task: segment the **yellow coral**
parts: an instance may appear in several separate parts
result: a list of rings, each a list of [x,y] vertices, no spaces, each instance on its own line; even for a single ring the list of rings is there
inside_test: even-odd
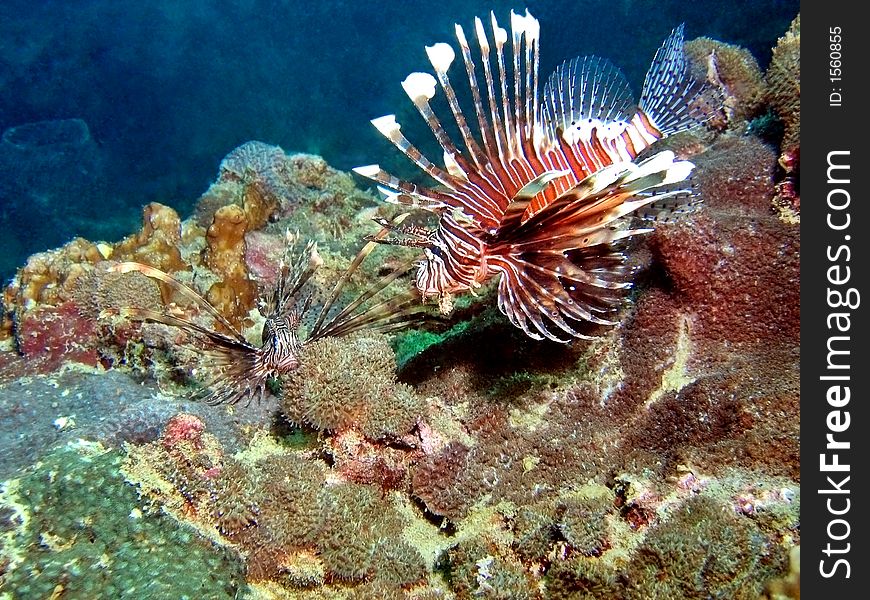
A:
[[[0,339],[6,339],[13,333],[15,317],[20,323],[23,313],[40,305],[51,305],[56,306],[70,299],[72,290],[76,288],[76,280],[90,270],[91,266],[103,260],[102,254],[96,245],[82,238],[76,238],[59,249],[33,254],[2,293],[4,309],[0,326]]]
[[[221,279],[212,285],[206,295],[206,299],[234,325],[240,327],[248,314],[254,306],[257,296],[257,285],[249,278],[245,258],[246,247],[245,234],[248,229],[248,222],[244,210],[238,206],[233,204],[222,207],[215,213],[213,221],[206,233],[206,248],[203,254],[205,265]]]
[[[147,205],[143,210],[143,226],[141,230],[119,242],[113,248],[112,256],[115,260],[140,262],[170,273],[187,269],[180,252],[181,238],[181,221],[176,211],[167,206],[155,202]]]

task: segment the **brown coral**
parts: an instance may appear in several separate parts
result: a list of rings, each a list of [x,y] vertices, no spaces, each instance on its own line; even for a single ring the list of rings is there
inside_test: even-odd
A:
[[[97,356],[93,346],[96,331],[93,325],[81,318],[76,293],[82,279],[87,277],[95,264],[103,260],[103,254],[107,249],[78,237],[61,248],[32,255],[3,292],[3,312],[0,321],[0,339],[11,337],[16,343],[19,351],[32,358],[39,357],[37,370],[45,372],[57,368],[66,360],[80,361],[90,365],[96,364]]]
[[[206,234],[207,245],[203,256],[205,264],[220,280],[212,285],[205,296],[210,303],[235,326],[239,327],[248,314],[254,307],[258,292],[256,284],[249,278],[245,261],[246,244],[245,235],[248,228],[247,218],[243,210],[235,205],[228,205],[221,208],[215,213],[213,221]]]
[[[155,282],[138,273],[123,274],[110,271],[109,266],[115,261],[102,261],[76,279],[71,291],[71,297],[75,301],[82,316],[97,320],[103,311],[110,311],[128,307],[155,310],[161,307],[163,303],[159,288]]]
[[[112,255],[113,260],[140,262],[169,273],[188,269],[181,256],[181,221],[176,211],[169,207],[152,201],[143,210],[143,228],[137,233],[129,236],[115,245]]]
[[[702,37],[686,43],[685,47],[687,58],[693,66],[699,79],[705,78],[722,92],[722,101],[728,123],[732,128],[743,124],[760,112],[767,90],[757,61],[747,49],[708,38]]]
[[[396,381],[394,354],[384,336],[365,336],[355,335],[344,338],[326,338],[306,345],[299,368],[288,375],[284,384],[282,408],[286,416],[295,423],[306,424],[320,430],[333,431],[355,426],[371,439],[399,436],[410,431],[422,410],[421,400],[411,388]]]
[[[800,208],[799,179],[800,155],[800,14],[794,20],[785,35],[778,40],[766,75],[769,91],[767,100],[779,116],[785,127],[780,156],[778,161],[784,175],[777,186],[777,194],[772,203],[785,222],[799,222]]]
[[[785,130],[782,146],[783,153],[792,153],[800,147],[800,14],[794,20],[785,35],[779,39],[773,50],[772,59],[765,76],[769,89],[767,101],[774,109],[785,125]]]
[[[708,497],[690,498],[663,523],[651,530],[637,552],[639,560],[631,561],[628,599],[667,598],[724,597],[738,600],[754,600],[762,593],[764,582],[773,574],[784,570],[787,558],[783,549],[759,534],[757,526],[748,518],[735,515],[730,508]]]
[[[221,163],[217,180],[201,197],[197,206],[197,219],[200,225],[207,226],[212,220],[215,212],[222,206],[233,204],[241,206],[244,212],[251,230],[259,229],[269,221],[278,209],[289,202],[291,194],[286,166],[287,157],[281,148],[256,141],[250,141],[241,145],[229,153]]]

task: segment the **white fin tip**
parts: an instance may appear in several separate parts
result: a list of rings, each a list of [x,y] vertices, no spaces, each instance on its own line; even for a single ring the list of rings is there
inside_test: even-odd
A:
[[[694,164],[688,161],[679,161],[674,163],[672,167],[668,169],[663,185],[667,184],[680,182],[686,180],[689,176],[694,167]]]
[[[399,193],[382,186],[377,186],[377,190],[381,195],[384,200],[389,203],[398,204],[398,199]]]
[[[415,72],[408,75],[402,83],[402,86],[406,93],[415,103],[423,99],[428,100],[434,97],[436,86],[436,81],[434,77],[428,73],[419,72]]]
[[[452,47],[446,43],[437,43],[425,48],[430,61],[437,72],[446,72],[449,68],[455,58],[455,53]]]
[[[360,175],[368,178],[372,178],[378,174],[381,170],[378,164],[355,167],[351,170]]]
[[[400,130],[400,126],[397,122],[394,114],[390,114],[370,120],[372,124],[376,127],[381,134],[388,138]]]
[[[502,45],[508,40],[507,30],[502,28],[499,26],[494,12],[491,12],[491,19],[493,31],[494,39],[498,47]]]

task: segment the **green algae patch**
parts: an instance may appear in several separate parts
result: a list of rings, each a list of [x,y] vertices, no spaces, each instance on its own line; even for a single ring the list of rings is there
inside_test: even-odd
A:
[[[4,483],[0,497],[0,513],[9,526],[0,548],[0,563],[7,564],[0,586],[6,599],[63,597],[78,598],[158,598],[235,598],[243,591],[245,584],[241,564],[228,553],[213,546],[165,516],[148,514],[140,509],[135,489],[125,483],[119,470],[123,457],[119,451],[107,451],[99,445],[77,443],[59,447],[19,478]]]

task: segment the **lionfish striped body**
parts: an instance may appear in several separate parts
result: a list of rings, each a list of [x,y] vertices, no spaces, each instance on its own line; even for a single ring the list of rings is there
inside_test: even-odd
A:
[[[415,282],[424,298],[435,297],[447,305],[452,294],[475,289],[492,277],[499,276],[498,303],[503,313],[530,337],[565,341],[586,336],[578,330],[581,323],[614,324],[608,317],[617,309],[632,282],[622,249],[624,239],[650,230],[627,227],[633,215],[659,220],[687,210],[696,202],[685,182],[694,166],[665,150],[640,163],[633,162],[637,155],[662,137],[695,126],[705,118],[702,101],[705,90],[686,75],[682,26],[676,29],[658,51],[646,78],[640,101],[635,105],[624,75],[608,61],[593,56],[566,61],[549,77],[539,98],[539,24],[527,13],[523,16],[511,13],[511,71],[506,55],[509,34],[491,16],[492,42],[479,18],[474,23],[484,82],[462,27],[456,24],[456,33],[471,92],[479,137],[475,137],[447,74],[457,55],[449,44],[441,43],[425,48],[436,74],[413,73],[401,84],[443,148],[444,169],[434,164],[402,134],[393,114],[372,120],[375,127],[439,186],[424,187],[389,174],[374,164],[354,171],[377,182],[389,202],[432,211],[440,217],[435,232],[395,228],[400,237],[382,242],[416,246],[425,250]],[[462,138],[463,150],[451,139],[429,104],[440,85]]]

